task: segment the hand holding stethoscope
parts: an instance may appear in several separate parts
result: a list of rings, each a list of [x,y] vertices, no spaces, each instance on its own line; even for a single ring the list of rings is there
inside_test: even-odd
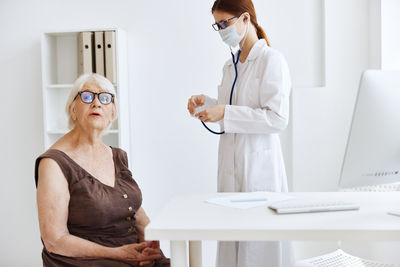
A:
[[[193,95],[188,101],[188,106],[187,106],[189,113],[204,122],[216,122],[224,118],[225,109],[225,105],[221,104],[219,104],[204,110],[196,113],[196,109],[204,105],[205,103],[205,96],[203,95]]]

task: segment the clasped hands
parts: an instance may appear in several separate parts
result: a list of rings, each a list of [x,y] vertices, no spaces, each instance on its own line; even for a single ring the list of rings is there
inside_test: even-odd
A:
[[[135,244],[130,244],[119,247],[118,246],[120,257],[123,261],[128,263],[136,267],[150,267],[154,266],[156,260],[163,258],[161,252],[159,245],[159,241],[146,241],[148,242],[143,242]]]

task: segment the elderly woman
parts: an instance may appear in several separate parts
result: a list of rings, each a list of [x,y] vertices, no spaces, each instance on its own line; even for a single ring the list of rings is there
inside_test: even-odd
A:
[[[141,206],[142,200],[141,192],[128,168],[127,154],[123,150],[105,145],[102,140],[103,133],[117,116],[115,89],[109,80],[97,74],[85,74],[78,78],[75,83],[66,106],[69,117],[69,125],[72,130],[62,137],[48,150],[36,159],[35,173],[40,231],[44,246],[42,254],[43,266],[169,266],[169,260],[162,255],[157,241],[144,242],[144,227],[150,222]]]

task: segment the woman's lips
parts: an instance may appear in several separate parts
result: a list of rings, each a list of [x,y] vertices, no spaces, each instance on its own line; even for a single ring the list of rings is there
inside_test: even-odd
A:
[[[90,116],[101,116],[100,113],[90,113]]]

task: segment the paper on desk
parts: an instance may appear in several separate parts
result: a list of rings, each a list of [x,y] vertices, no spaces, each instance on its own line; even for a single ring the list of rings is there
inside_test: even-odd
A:
[[[277,201],[281,201],[293,198],[294,197],[284,194],[275,193],[267,192],[251,192],[247,193],[243,193],[235,194],[229,196],[210,199],[206,200],[205,202],[218,205],[235,208],[243,209],[247,209],[256,207],[261,206],[266,206],[272,203]],[[261,199],[267,199],[262,201]],[[257,201],[251,201],[255,199]]]

